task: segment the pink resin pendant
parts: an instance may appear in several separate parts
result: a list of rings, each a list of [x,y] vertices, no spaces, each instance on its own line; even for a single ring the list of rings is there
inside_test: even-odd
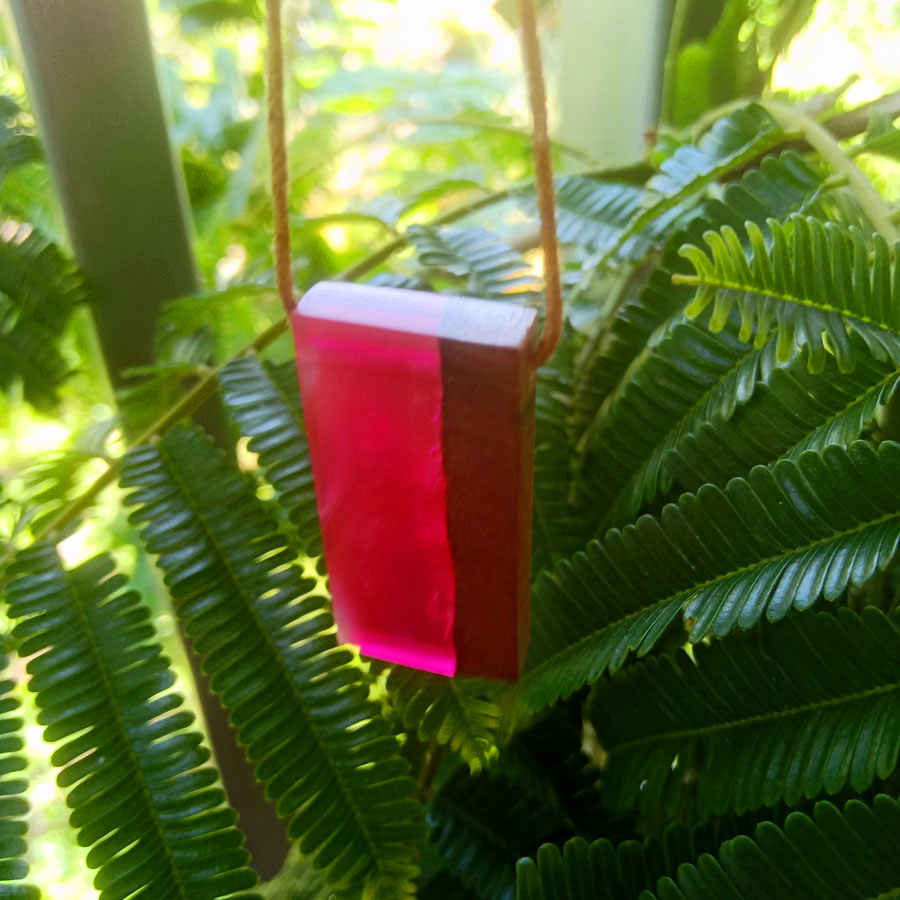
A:
[[[536,311],[521,306],[418,292],[340,283],[319,283],[302,298],[292,316],[301,391],[326,560],[340,640],[357,645],[365,655],[433,672],[516,679],[528,642],[535,373],[531,353],[536,337]]]

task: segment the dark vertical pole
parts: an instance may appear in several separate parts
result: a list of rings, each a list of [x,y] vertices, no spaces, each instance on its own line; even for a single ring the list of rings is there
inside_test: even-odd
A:
[[[198,287],[182,179],[171,148],[156,75],[144,0],[9,0],[23,53],[30,99],[52,171],[73,249],[96,290],[93,313],[112,383],[120,383],[123,369],[152,362],[154,323],[164,300],[195,292]],[[232,805],[238,810],[255,866],[265,878],[276,874],[288,850],[284,831],[234,740],[225,714],[191,654],[192,668],[215,752]]]
[[[99,292],[95,317],[108,368],[115,382],[123,369],[149,362],[154,323],[162,301],[197,291],[198,285],[181,180],[173,159],[157,82],[143,0],[10,0],[26,64],[30,98],[49,159],[73,248],[80,263]]]

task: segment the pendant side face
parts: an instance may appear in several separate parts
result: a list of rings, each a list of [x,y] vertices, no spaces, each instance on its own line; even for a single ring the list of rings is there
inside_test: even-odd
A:
[[[535,402],[535,374],[530,355],[537,335],[535,310],[493,302],[487,321],[479,316],[480,306],[449,305],[439,339],[444,383],[443,440],[448,487],[447,521],[456,574],[456,613],[454,631],[459,674],[515,681],[522,669],[530,631],[530,558]],[[465,339],[477,333],[478,342]],[[454,315],[459,323],[447,322]]]
[[[511,304],[408,291],[325,282],[307,292],[292,316],[303,407],[335,617],[340,640],[358,645],[365,655],[444,675],[462,674],[514,680],[522,669],[529,633],[531,508],[534,437],[534,370],[531,359],[537,335],[535,310]]]

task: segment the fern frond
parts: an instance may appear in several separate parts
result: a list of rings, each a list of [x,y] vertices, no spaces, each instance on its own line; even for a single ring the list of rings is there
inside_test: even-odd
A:
[[[647,198],[643,209],[632,220],[607,255],[619,252],[631,238],[645,230],[652,223],[676,208],[713,182],[777,145],[783,133],[768,112],[758,105],[751,104],[717,121],[711,130],[705,134],[698,145],[683,145],[660,164],[660,172],[646,183]]]
[[[627,840],[614,844],[605,838],[590,842],[579,836],[566,841],[561,849],[552,843],[539,847],[535,860],[525,858],[517,864],[517,900],[556,900],[575,896],[580,900],[605,900],[610,897],[619,900],[647,900],[642,892],[652,890],[663,876],[675,876],[682,864],[693,862],[702,852],[714,852],[718,845],[712,846],[699,831],[692,834],[678,826],[671,826],[659,837],[653,836],[642,842]]]
[[[666,465],[680,491],[696,490],[703,483],[723,484],[727,479],[759,464],[768,463],[783,455],[796,460],[806,450],[819,451],[829,444],[847,446],[860,437],[892,394],[900,376],[894,365],[871,358],[863,346],[856,353],[857,364],[851,373],[840,373],[832,357],[821,374],[810,374],[805,353],[796,358],[787,367],[773,366],[768,378],[758,385],[750,402],[739,408],[731,420],[715,417],[684,430],[683,437],[672,448]]]
[[[532,574],[550,567],[582,546],[590,535],[582,513],[572,501],[573,466],[568,435],[572,410],[576,358],[582,337],[566,322],[558,345],[551,359],[537,371],[532,521]]]
[[[579,175],[566,175],[556,179],[556,203],[558,235],[560,242],[573,244],[595,253],[604,253],[616,245],[621,233],[639,213],[646,200],[646,191],[641,185]],[[616,253],[620,259],[636,262],[658,245],[672,226],[668,216],[652,222],[644,232],[635,234],[624,241]]]
[[[666,447],[695,414],[704,415],[711,401],[733,406],[750,395],[766,357],[762,352],[754,352],[738,339],[736,319],[714,335],[703,324],[676,315],[650,339],[646,347],[633,361],[616,389],[606,397],[587,433],[580,488],[593,510],[610,523],[609,508],[622,490],[631,490],[620,507],[611,511],[617,522],[630,521],[641,505],[672,484],[662,464]]]
[[[869,607],[860,616],[846,608],[830,613],[805,613],[778,623],[753,640],[737,635],[694,648],[693,661],[681,650],[673,657],[656,657],[637,664],[596,685],[591,703],[591,719],[609,757],[605,773],[605,796],[614,810],[657,807],[691,768],[695,770],[697,812],[702,818],[731,811],[738,814],[783,800],[790,805],[824,792],[834,795],[849,784],[858,793],[894,772],[900,752],[900,719],[895,715],[900,691],[900,629],[875,608]]]
[[[465,278],[465,293],[484,298],[505,298],[536,290],[538,286],[530,267],[520,255],[495,235],[482,228],[446,228],[441,230],[425,225],[411,225],[406,233],[416,250],[422,266],[445,268],[452,276]]]
[[[715,856],[705,852],[663,877],[652,888],[637,895],[637,900],[784,900],[813,897],[817,900],[886,900],[900,893],[900,803],[882,794],[870,804],[851,799],[841,810],[827,801],[816,804],[813,814],[792,813],[780,827],[770,821],[758,824],[753,837],[739,836],[722,844]],[[536,862],[522,859],[517,868],[518,900],[556,900],[573,897],[595,900],[611,896],[635,900],[636,883],[621,891],[620,868],[598,841],[590,845],[576,839],[567,843],[562,854],[556,846],[542,846]],[[640,873],[651,877],[659,868]]]
[[[180,709],[182,698],[168,690],[175,680],[150,621],[150,613],[105,555],[65,572],[53,548],[38,545],[23,552],[10,570],[14,577],[7,589],[10,616],[18,621],[14,631],[22,657],[33,657],[26,666],[47,741],[65,741],[50,758],[61,770],[57,782],[66,789],[71,823],[82,845],[90,847],[86,864],[99,870],[94,882],[102,900],[133,898],[253,898],[242,891],[257,884],[234,812],[223,805],[224,795],[199,733],[188,730],[193,715]]]
[[[859,437],[876,421],[879,411],[886,408],[894,396],[900,383],[900,373],[892,368],[880,377],[871,380],[871,371],[877,367],[873,360],[865,360],[860,353],[857,357],[857,364],[852,374],[854,378],[860,375],[858,383],[865,381],[865,386],[853,393],[853,399],[848,401],[846,405],[806,434],[790,448],[786,455],[795,460],[809,450],[820,454],[826,446],[833,444],[846,446]],[[843,391],[850,380],[850,376],[845,375],[839,379],[832,379],[832,384],[838,382],[838,390]]]
[[[758,167],[747,171],[739,180],[728,185],[721,197],[709,197],[704,204],[703,219],[717,227],[732,226],[743,239],[745,235],[745,222],[752,221],[761,226],[770,219],[784,220],[793,212],[831,220],[833,213],[832,200],[836,192],[821,193],[826,174],[812,167],[796,152],[789,150],[775,156],[765,157]]]
[[[741,339],[761,345],[773,331],[777,333],[779,360],[787,361],[802,348],[808,348],[808,363],[812,372],[822,372],[828,353],[833,354],[841,371],[852,371],[855,360],[849,335],[856,332],[874,358],[900,363],[900,247],[891,248],[879,234],[873,235],[871,253],[859,230],[793,215],[785,226],[773,220],[768,223],[770,243],[756,225],[748,224],[751,248],[744,248],[731,228],[704,233],[708,251],[689,244],[680,251],[694,266],[696,275],[674,275],[676,281],[698,287],[687,314],[696,315],[713,302],[714,306],[709,326],[715,331],[723,325],[731,308],[736,306],[741,314]]]
[[[391,703],[399,712],[404,728],[415,732],[423,742],[434,740],[460,754],[473,774],[479,772],[496,754],[496,732],[500,713],[496,705],[486,694],[486,685],[474,679],[446,678],[398,666],[390,670],[386,686]]]
[[[23,471],[23,484],[31,530],[36,532],[73,499],[76,490],[89,466],[99,460],[106,459],[105,443],[116,423],[112,418],[103,422],[93,424],[87,428],[62,450],[44,454],[40,461]]]
[[[695,491],[704,483],[721,484],[759,464],[767,464],[786,454],[795,459],[807,449],[821,450],[830,443],[847,446],[859,437],[895,389],[899,371],[892,363],[871,358],[863,342],[851,335],[857,364],[851,373],[842,373],[830,356],[822,373],[810,373],[805,352],[784,365],[776,363],[776,341],[771,337],[761,350],[752,349],[722,378],[713,385],[667,433],[617,496],[603,524],[610,526],[631,522],[640,510],[660,494]],[[735,328],[726,328],[730,340],[734,340]]]
[[[276,523],[250,486],[201,432],[177,427],[157,444],[129,450],[122,472],[122,486],[135,489],[126,502],[137,507],[133,515],[150,552],[156,554],[176,608],[233,725],[270,798],[277,800],[279,814],[289,819],[288,832],[332,884],[367,884],[373,898],[406,897],[416,874],[415,845],[422,832],[420,805],[412,799],[415,784],[397,750],[397,741],[369,697],[369,684],[349,652],[337,645],[327,599],[309,593],[315,584],[301,575],[293,552],[278,531]]]
[[[15,714],[21,704],[11,695],[15,686],[11,680],[2,680],[0,684],[0,896],[9,900],[38,900],[40,892],[36,887],[21,882],[28,877],[28,866],[24,858],[27,850],[26,842],[28,803],[21,795],[27,790],[27,781],[20,775],[26,768],[25,759],[20,755],[25,744],[19,733],[24,721]],[[0,654],[0,669],[6,669],[7,661],[5,654]]]
[[[0,390],[8,390],[15,380],[21,380],[26,400],[37,407],[46,407],[55,401],[57,389],[69,375],[69,366],[57,347],[74,307],[85,299],[85,287],[77,268],[64,257],[58,248],[35,231],[19,232],[0,240]]]
[[[410,275],[393,272],[379,272],[366,280],[366,284],[377,286],[409,290],[428,291],[432,290],[430,284],[418,275]]]
[[[885,900],[900,893],[900,840],[897,829],[900,818],[900,805],[892,798],[880,794],[871,804],[852,799],[841,810],[827,802],[817,803],[812,817],[794,812],[781,828],[767,821],[758,825],[753,838],[742,836],[724,843],[715,858],[703,855],[695,864],[683,866],[673,879],[665,878],[658,883],[655,896],[662,900],[704,900],[710,896],[749,900],[763,896],[775,900],[794,900],[798,897],[815,897],[822,900]]]
[[[582,440],[606,398],[619,382],[634,360],[646,346],[651,336],[661,324],[685,306],[690,299],[690,292],[682,286],[672,284],[670,275],[666,271],[654,270],[645,288],[639,283],[634,286],[620,305],[602,325],[588,343],[578,362],[573,398],[572,433],[576,444]]]
[[[428,822],[431,828],[431,839],[438,854],[457,878],[484,900],[512,900],[515,893],[515,867],[518,859],[535,851],[540,844],[554,837],[562,823],[550,810],[506,777],[484,773],[472,777],[465,768],[457,769],[444,784],[429,807]]]
[[[830,446],[819,456],[807,452],[796,462],[781,460],[769,468],[757,467],[745,478],[732,479],[723,490],[710,484],[666,507],[658,519],[644,515],[635,525],[613,531],[538,580],[533,597],[532,641],[523,677],[508,690],[512,718],[532,712],[620,667],[631,650],[645,655],[677,618],[683,615],[695,642],[711,632],[721,637],[735,628],[750,628],[763,617],[776,622],[793,609],[805,609],[821,598],[835,599],[850,585],[860,585],[890,562],[900,539],[900,445],[884,442],[876,449],[861,441],[846,449]]]
[[[231,359],[220,372],[219,380],[226,409],[244,436],[249,437],[248,450],[259,455],[259,462],[267,478],[277,492],[280,506],[288,511],[289,518],[296,527],[296,534],[300,548],[310,556],[321,556],[322,547],[309,452],[295,365],[291,362],[279,365],[260,361],[255,355]]]
[[[602,329],[579,368],[575,398],[574,434],[579,440],[596,417],[603,401],[614,390],[650,339],[651,334],[669,317],[678,313],[690,302],[692,295],[685,285],[671,284],[671,273],[687,273],[684,262],[673,249],[664,256],[661,270],[655,271],[643,292],[631,298],[619,309]],[[749,241],[745,226],[748,221],[762,225],[770,217],[781,219],[800,209],[814,209],[823,177],[808,166],[795,153],[787,152],[778,157],[765,159],[758,168],[744,174],[740,181],[727,187],[722,199],[710,198],[703,207],[704,221],[732,227],[741,240]],[[696,222],[690,227],[699,240],[704,225]]]

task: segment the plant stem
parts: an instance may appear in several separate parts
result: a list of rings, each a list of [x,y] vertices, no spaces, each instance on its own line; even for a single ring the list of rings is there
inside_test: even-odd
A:
[[[845,177],[852,192],[877,231],[892,244],[900,240],[900,231],[891,219],[890,210],[878,192],[825,127],[810,117],[795,109],[774,101],[764,101],[762,104],[786,131],[796,130],[800,132],[807,143],[831,166],[835,173]]]
[[[436,739],[432,739],[424,760],[419,774],[417,796],[423,803],[427,803],[430,799],[431,788],[439,767],[442,755],[442,748]]]
[[[671,124],[675,93],[675,82],[678,56],[681,45],[681,40],[691,0],[676,0],[671,23],[663,69],[663,83],[659,119],[661,123]]]

